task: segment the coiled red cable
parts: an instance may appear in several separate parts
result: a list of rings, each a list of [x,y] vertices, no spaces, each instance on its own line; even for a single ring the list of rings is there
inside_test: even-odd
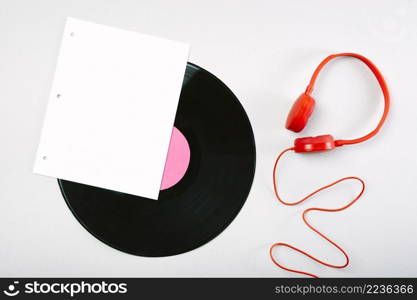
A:
[[[293,246],[286,243],[275,243],[270,248],[270,256],[274,264],[287,271],[306,275],[317,278],[318,276],[314,274],[289,268],[282,265],[275,259],[272,252],[275,247],[281,246],[289,248],[296,251],[325,266],[335,268],[345,268],[349,263],[349,258],[346,252],[337,244],[309,223],[306,217],[307,213],[311,211],[337,212],[345,210],[355,203],[362,195],[365,188],[365,184],[363,180],[357,177],[351,176],[340,179],[318,189],[304,197],[300,200],[295,202],[285,202],[280,196],[278,192],[276,171],[280,159],[286,152],[294,150],[292,148],[288,148],[281,152],[276,159],[273,170],[273,181],[274,191],[277,198],[282,204],[289,206],[293,206],[301,203],[323,190],[327,189],[341,182],[349,180],[358,180],[361,184],[361,189],[358,195],[351,201],[347,204],[339,208],[333,209],[320,208],[316,207],[309,208],[303,211],[302,218],[305,224],[311,229],[334,246],[345,256],[346,262],[341,265],[336,265],[325,262],[296,247]]]

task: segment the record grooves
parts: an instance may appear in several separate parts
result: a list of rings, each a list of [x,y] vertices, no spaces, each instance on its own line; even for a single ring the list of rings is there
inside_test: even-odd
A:
[[[153,257],[175,255],[192,250],[208,242],[218,235],[233,221],[245,202],[252,184],[255,168],[255,144],[252,130],[248,117],[235,95],[216,77],[207,71],[188,62],[174,126],[179,129],[188,141],[190,149],[190,162],[184,177],[175,185],[160,192],[158,201],[63,180],[58,180],[63,197],[76,218],[90,233],[103,242],[116,249],[136,255]]]

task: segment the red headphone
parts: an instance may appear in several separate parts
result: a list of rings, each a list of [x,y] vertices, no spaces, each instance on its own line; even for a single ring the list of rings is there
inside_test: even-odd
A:
[[[354,180],[360,182],[361,186],[361,190],[355,198],[345,206],[335,209],[317,208],[315,207],[304,210],[302,217],[304,222],[309,228],[337,248],[345,257],[345,263],[341,265],[336,265],[325,262],[317,258],[298,248],[286,243],[276,243],[271,246],[269,253],[272,260],[278,267],[291,272],[307,275],[313,277],[319,277],[314,274],[289,268],[282,265],[273,257],[273,248],[280,246],[289,248],[323,265],[338,269],[346,267],[349,263],[349,258],[346,252],[338,245],[310,224],[306,217],[307,213],[311,211],[334,212],[345,210],[356,202],[362,195],[365,188],[365,184],[363,180],[357,177],[350,176],[335,181],[309,194],[300,200],[295,202],[286,202],[279,196],[277,182],[276,170],[280,159],[284,153],[293,150],[299,153],[304,153],[320,151],[331,150],[341,146],[359,143],[367,140],[377,134],[385,121],[389,111],[390,105],[390,97],[388,88],[382,75],[375,65],[368,59],[361,55],[353,53],[342,53],[329,56],[322,61],[315,70],[308,86],[303,94],[301,94],[292,107],[286,121],[286,128],[295,132],[299,132],[304,129],[314,109],[315,101],[311,95],[316,80],[319,73],[326,64],[331,60],[335,58],[344,56],[356,58],[362,61],[368,66],[375,76],[382,90],[384,98],[384,112],[379,122],[374,130],[359,138],[348,140],[335,140],[330,134],[313,137],[305,137],[295,139],[293,147],[283,150],[276,159],[273,170],[273,181],[274,191],[277,198],[282,204],[292,206],[303,202],[320,191],[330,188],[340,182],[348,180]]]
[[[390,105],[390,98],[388,88],[382,75],[375,65],[368,59],[361,55],[353,53],[342,53],[329,56],[321,62],[314,72],[309,84],[303,94],[301,94],[292,107],[288,116],[286,123],[286,128],[295,132],[299,132],[304,129],[315,107],[315,100],[311,95],[316,80],[319,73],[326,64],[332,59],[343,56],[353,57],[359,59],[367,65],[374,74],[380,85],[384,96],[385,105],[383,115],[376,128],[371,132],[360,138],[349,140],[334,140],[331,135],[325,135],[314,137],[300,138],[295,140],[294,147],[296,152],[308,152],[330,150],[340,146],[362,142],[374,136],[381,128],[388,114]]]

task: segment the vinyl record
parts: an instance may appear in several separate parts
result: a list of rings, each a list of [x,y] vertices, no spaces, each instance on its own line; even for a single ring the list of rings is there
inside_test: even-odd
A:
[[[188,62],[174,126],[180,130],[188,142],[190,150],[189,164],[185,174],[178,183],[160,192],[158,201],[81,184],[63,180],[58,180],[61,191],[67,204],[77,219],[90,233],[103,242],[119,250],[136,255],[153,257],[175,255],[192,250],[208,242],[218,235],[233,221],[245,202],[252,184],[255,168],[255,144],[252,129],[246,113],[235,95],[217,78],[207,71]]]

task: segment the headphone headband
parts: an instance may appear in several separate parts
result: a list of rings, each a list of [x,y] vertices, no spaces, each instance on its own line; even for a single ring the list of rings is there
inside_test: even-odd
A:
[[[360,60],[368,66],[375,76],[380,86],[383,93],[384,99],[384,109],[383,114],[375,129],[363,136],[359,138],[347,140],[335,140],[334,142],[336,147],[346,145],[359,143],[367,140],[376,135],[382,126],[385,121],[389,111],[390,107],[390,96],[389,91],[387,85],[383,76],[376,66],[367,58],[359,54],[353,53],[340,53],[338,54],[334,54],[327,57],[318,65],[313,74],[309,84],[306,89],[305,92],[306,95],[310,96],[313,90],[315,82],[319,74],[322,69],[327,63],[335,58],[342,57],[352,57]]]

